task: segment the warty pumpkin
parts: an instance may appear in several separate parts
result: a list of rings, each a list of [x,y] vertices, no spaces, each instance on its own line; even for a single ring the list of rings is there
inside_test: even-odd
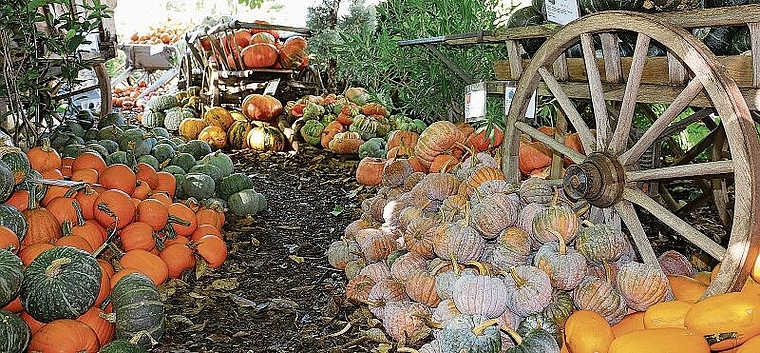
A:
[[[508,302],[503,299],[506,295],[507,288],[503,280],[497,277],[492,277],[487,273],[477,274],[470,272],[461,275],[455,282],[453,287],[452,298],[458,310],[465,314],[475,314],[482,315],[490,319],[497,318],[507,310]]]
[[[519,228],[511,227],[504,230],[497,239],[496,246],[490,254],[488,258],[489,262],[505,271],[512,267],[527,264],[529,258],[531,254],[531,243],[528,234]]]
[[[424,131],[420,135],[415,150],[415,155],[420,157],[422,164],[429,168],[435,157],[445,151],[454,149],[457,143],[464,143],[464,137],[461,131],[452,123],[448,121],[437,121],[432,124]]]
[[[472,222],[477,230],[479,230],[486,239],[495,239],[505,229],[512,226],[517,219],[519,206],[515,200],[511,198],[506,194],[500,193],[486,196],[472,208]]]
[[[368,186],[379,186],[382,181],[383,170],[385,166],[385,160],[380,158],[365,157],[358,164],[356,172],[356,179],[360,184]]]
[[[225,129],[219,126],[215,125],[211,125],[204,128],[198,133],[197,139],[203,141],[207,142],[213,149],[224,149],[227,145],[227,134]]]
[[[448,352],[496,353],[501,352],[501,335],[495,319],[489,319],[481,315],[474,315],[460,314],[453,318],[443,329],[440,336],[441,352]]]
[[[429,308],[422,304],[409,301],[403,301],[399,302],[390,302],[385,305],[384,313],[383,326],[385,330],[394,341],[398,341],[403,340],[411,345],[419,342],[430,334],[431,329],[426,323],[426,319],[430,314]]]
[[[534,265],[548,274],[553,287],[564,290],[572,290],[582,281],[586,274],[587,270],[586,258],[572,248],[568,248],[563,237],[555,232],[558,242],[550,242],[541,246],[536,253],[533,261]]]
[[[605,318],[611,324],[616,324],[625,316],[627,309],[625,300],[615,288],[608,282],[592,276],[586,276],[583,280],[573,292],[572,295],[576,307],[583,310],[590,310],[596,312]]]
[[[552,289],[548,275],[539,269],[533,266],[522,265],[510,268],[509,275],[504,277],[504,282],[506,286],[506,300],[508,308],[513,312],[521,316],[526,316],[540,312],[551,302]]]
[[[206,120],[198,118],[190,118],[182,120],[179,126],[179,135],[189,140],[196,139],[201,131],[205,128],[209,126],[209,122]]]
[[[388,302],[400,302],[410,300],[406,294],[402,283],[396,279],[390,278],[385,278],[380,280],[374,285],[369,294],[367,301],[369,305],[369,309],[379,320],[385,320],[385,307]]]
[[[366,275],[357,274],[357,275],[350,279],[346,285],[345,295],[347,299],[353,302],[358,304],[366,302],[369,297],[370,292],[376,281],[370,277]]]
[[[0,310],[0,338],[0,350],[4,352],[13,353],[20,353],[24,352],[30,339],[31,333],[30,329],[22,318],[10,312],[4,310]]]

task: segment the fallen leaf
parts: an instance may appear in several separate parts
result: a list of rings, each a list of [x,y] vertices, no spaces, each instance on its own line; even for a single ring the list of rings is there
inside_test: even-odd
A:
[[[360,186],[356,188],[349,191],[346,196],[347,197],[350,199],[356,198],[358,194],[364,187],[365,186]]]
[[[205,328],[207,321],[205,321],[202,323],[193,325],[183,331],[184,332],[194,332],[203,331]]]
[[[229,336],[220,334],[211,334],[206,337],[206,339],[211,341],[215,343],[226,343],[232,340]]]
[[[200,258],[196,261],[196,265],[195,274],[196,279],[199,279],[206,273],[207,269],[207,265],[206,261],[202,258]]]
[[[299,264],[300,264],[304,262],[304,258],[299,256],[293,255],[289,255],[289,258],[295,262]]]
[[[272,308],[270,309],[275,310],[294,311],[300,307],[297,303],[291,300],[287,299],[275,298],[270,299]]]
[[[344,209],[343,206],[339,205],[335,205],[333,209],[330,213],[331,214],[334,216],[338,216],[343,213]]]
[[[206,298],[206,296],[199,294],[195,292],[189,292],[188,295],[193,298],[197,299],[201,299]]]
[[[237,220],[236,223],[239,226],[251,226],[255,221],[249,214],[246,218],[242,218]]]
[[[302,228],[298,226],[292,226],[282,225],[284,226],[279,225],[275,227],[278,228],[288,230],[298,230]]]
[[[169,317],[169,321],[173,323],[182,323],[191,326],[195,324],[188,318],[182,315],[172,315],[170,316]]]
[[[251,240],[251,244],[256,247],[260,246],[260,241],[256,238],[252,238]]]
[[[390,341],[382,330],[378,328],[371,328],[369,329],[361,332],[361,334],[376,343],[391,343]]]
[[[213,281],[210,288],[214,290],[222,290],[227,291],[236,289],[240,286],[236,278],[228,278],[224,279],[218,279]]]
[[[232,335],[233,338],[245,337],[250,336],[250,333],[247,331],[239,331]]]
[[[392,345],[386,344],[387,343],[382,343],[378,345],[376,349],[377,349],[378,353],[388,353],[392,349]]]
[[[248,299],[234,294],[230,294],[229,296],[233,301],[234,302],[241,307],[255,307],[258,305],[253,301]]]

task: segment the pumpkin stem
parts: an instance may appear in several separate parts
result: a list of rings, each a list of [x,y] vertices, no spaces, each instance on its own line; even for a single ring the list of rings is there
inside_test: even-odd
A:
[[[523,341],[523,338],[513,329],[506,326],[500,326],[500,329],[504,332],[508,334],[515,342],[517,346],[521,345]]]
[[[61,271],[63,266],[70,264],[73,259],[66,257],[64,258],[60,258],[53,260],[47,268],[46,267],[45,273],[48,278],[56,278]]]
[[[576,215],[579,219],[582,215],[590,210],[590,204],[585,201],[581,201],[573,205],[575,207],[571,207],[573,208]]]
[[[461,271],[460,265],[459,265],[457,261],[456,256],[452,251],[450,254],[450,258],[452,262],[453,270],[456,275],[459,275]]]
[[[567,255],[567,247],[565,241],[565,240],[562,235],[558,232],[554,230],[547,227],[545,230],[547,231],[556,237],[557,237],[559,245],[558,253],[561,255]]]
[[[479,275],[486,276],[491,276],[491,274],[489,270],[482,262],[476,261],[469,261],[465,264],[468,265],[473,266],[477,268]]]
[[[608,284],[611,284],[612,282],[612,268],[608,261],[607,260],[603,260],[602,263],[603,266],[605,271],[606,280]]]
[[[84,218],[82,209],[80,204],[76,200],[72,200],[72,205],[75,211],[76,217],[76,225],[80,227],[85,225],[85,221],[86,222]]]
[[[375,307],[380,307],[385,305],[386,304],[385,300],[381,299],[377,300],[370,299],[366,299],[362,301],[361,302],[370,306]]]
[[[114,324],[116,321],[116,314],[114,313],[106,313],[102,311],[101,310],[98,314],[99,317],[112,324]]]
[[[482,336],[484,332],[487,328],[497,324],[498,320],[496,319],[491,319],[483,322],[479,324],[472,329],[473,334],[477,336]]]
[[[114,220],[114,224],[113,224],[116,229],[119,220],[118,216],[104,203],[102,202],[97,205],[97,209],[104,212],[105,213]]]
[[[516,272],[515,267],[511,267],[509,270],[510,275],[513,279],[515,281],[516,285],[517,288],[521,288],[527,284],[527,281],[519,276],[520,275]]]
[[[595,226],[595,224],[588,220],[583,220],[582,223],[582,225],[589,227],[591,227]]]
[[[557,187],[553,187],[554,191],[552,200],[551,205],[554,206],[558,205],[559,201],[559,190]]]
[[[401,347],[397,349],[396,352],[403,353],[419,353],[419,351],[413,348],[409,347]]]
[[[81,184],[75,186],[69,187],[69,189],[64,193],[64,197],[66,197],[70,198],[74,197],[77,192],[84,189],[87,184]]]
[[[482,201],[483,197],[481,192],[480,192],[479,188],[473,188],[473,192],[476,196],[479,202]]]
[[[434,276],[434,275],[438,274],[440,270],[449,265],[445,262],[441,262],[441,263],[433,268],[429,273]]]
[[[152,336],[148,331],[144,330],[139,332],[138,332],[131,338],[129,342],[133,345],[137,345],[144,336],[146,336],[150,339],[151,346],[154,346],[159,343]]]
[[[50,152],[53,150],[51,146],[51,142],[49,138],[44,138],[42,142],[42,144],[41,149],[45,152]]]
[[[39,207],[37,199],[37,189],[43,185],[39,183],[34,183],[29,189],[29,196],[27,208],[31,210],[36,209]]]
[[[167,224],[171,224],[171,223],[175,224],[179,224],[183,226],[190,226],[191,223],[190,222],[180,218],[175,215],[169,215],[168,221]]]

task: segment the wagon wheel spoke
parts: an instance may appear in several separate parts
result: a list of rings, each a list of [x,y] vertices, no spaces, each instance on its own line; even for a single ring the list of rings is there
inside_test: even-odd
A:
[[[609,122],[603,88],[601,78],[596,59],[592,36],[590,33],[584,33],[580,35],[586,73],[590,91],[596,126],[597,133],[596,138],[597,146],[597,150],[605,150],[607,145],[609,130]]]
[[[565,114],[578,133],[582,144],[585,151],[591,151],[595,150],[596,144],[595,138],[588,126],[581,116],[577,109],[559,83],[549,71],[549,70],[544,67],[539,68],[539,73],[547,87],[554,96]]]
[[[523,122],[516,122],[515,127],[532,138],[543,143],[550,148],[563,155],[567,156],[576,163],[582,162],[586,157],[582,154],[568,147],[560,142]]]
[[[674,100],[663,113],[654,121],[650,127],[630,149],[620,155],[619,159],[622,165],[628,165],[636,162],[651,145],[660,137],[661,133],[688,105],[703,89],[703,85],[698,78],[693,78],[685,88]]]
[[[623,150],[627,144],[633,118],[641,80],[648,52],[650,38],[644,34],[638,33],[637,40],[623,98],[620,109],[617,125],[610,142],[610,149],[613,154],[617,154]]]
[[[707,162],[703,163],[682,165],[665,167],[636,171],[630,171],[626,173],[626,179],[628,182],[660,180],[665,179],[688,179],[698,177],[711,176],[718,177],[727,174],[732,174],[734,170],[734,162],[730,160]]]
[[[712,256],[717,259],[722,259],[726,254],[726,249],[686,222],[655,201],[638,189],[626,188],[623,193],[624,199],[642,207],[663,223],[692,243]]]
[[[622,201],[617,203],[614,207],[617,212],[626,226],[638,251],[644,263],[650,264],[660,268],[660,264],[652,246],[647,236],[640,220],[632,204],[627,201]]]

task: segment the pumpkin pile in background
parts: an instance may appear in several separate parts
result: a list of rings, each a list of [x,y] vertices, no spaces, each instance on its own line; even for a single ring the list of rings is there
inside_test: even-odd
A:
[[[221,59],[226,61],[229,66],[234,69],[256,69],[260,68],[291,69],[302,69],[308,66],[309,57],[306,51],[308,44],[307,40],[299,35],[293,35],[282,41],[277,30],[246,29],[239,29],[234,33],[222,39],[220,44],[224,47],[227,57],[219,58],[212,50],[211,39],[207,36],[200,38],[200,44],[202,48],[211,54],[209,60],[213,62]],[[269,24],[263,21],[254,21],[258,24]]]
[[[157,27],[149,27],[147,31],[139,32],[135,32],[129,37],[128,44],[147,44],[151,45],[162,44],[173,44],[179,41],[187,29],[187,26],[169,23],[169,25]]]
[[[417,157],[423,166],[432,167],[443,152],[465,141],[463,133],[451,122],[436,122],[420,135],[413,158],[395,157],[384,162],[378,194],[362,203],[363,216],[346,227],[344,238],[331,244],[326,254],[332,267],[344,270],[347,277],[346,297],[354,303],[367,305],[393,340],[413,347],[426,343],[418,352],[559,352],[561,347],[570,352],[654,352],[652,344],[680,348],[674,351],[705,352],[734,348],[760,332],[760,322],[753,313],[760,309],[760,286],[750,279],[747,292],[719,295],[696,303],[711,280],[710,272],[696,272],[685,256],[671,249],[658,258],[664,272],[638,261],[626,235],[606,225],[588,222],[588,204],[569,202],[557,182],[531,177],[515,186],[506,182],[497,159],[488,152],[466,153],[463,162],[441,172],[427,174],[416,169],[411,159]],[[669,285],[675,298],[667,297]]]
[[[0,220],[0,351],[13,353],[31,351],[141,352],[157,343],[165,331],[164,307],[156,286],[201,268],[219,269],[227,258],[227,247],[222,234],[226,210],[240,216],[254,215],[266,209],[266,198],[253,189],[253,181],[244,174],[234,172],[232,159],[201,141],[171,137],[165,128],[157,127],[148,129],[127,123],[121,115],[113,112],[94,123],[92,115],[81,114],[59,126],[44,144],[25,153],[14,147],[0,147]],[[45,185],[36,181],[43,180],[80,181],[85,183],[60,185]]]

